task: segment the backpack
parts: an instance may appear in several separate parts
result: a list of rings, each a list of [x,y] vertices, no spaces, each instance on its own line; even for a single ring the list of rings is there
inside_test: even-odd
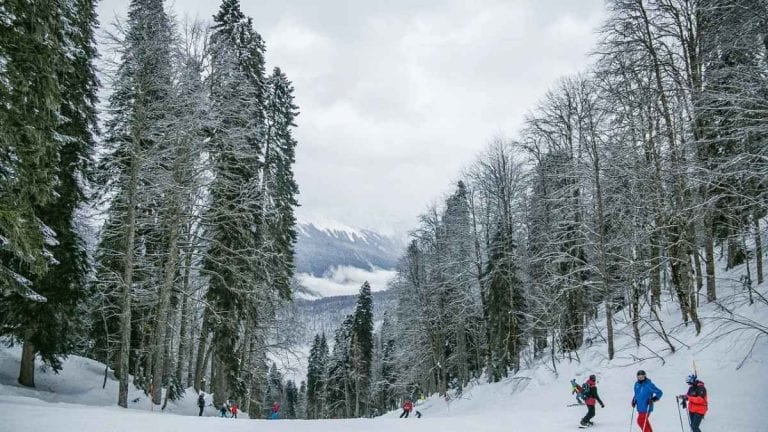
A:
[[[588,396],[590,388],[588,380],[587,382],[585,382],[581,385],[580,396],[584,399],[586,399]]]

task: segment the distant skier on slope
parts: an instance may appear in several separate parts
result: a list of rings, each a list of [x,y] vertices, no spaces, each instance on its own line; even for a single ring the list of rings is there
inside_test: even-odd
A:
[[[202,416],[204,410],[205,404],[205,396],[204,392],[200,392],[197,402],[197,404],[199,408],[199,416]]]
[[[228,401],[224,401],[219,409],[220,417],[227,417],[227,414],[229,411]]]
[[[590,421],[595,415],[595,405],[598,401],[603,409],[605,406],[598,394],[596,383],[596,377],[594,374],[589,376],[588,380],[585,384],[587,388],[584,389],[585,401],[588,409],[587,413],[580,422],[581,426],[591,426],[594,424]]]
[[[663,394],[662,390],[657,387],[650,379],[646,378],[646,374],[644,370],[637,371],[637,380],[634,386],[634,396],[632,400],[632,408],[636,407],[638,412],[637,424],[641,427],[641,432],[653,432],[653,431],[648,419],[653,410],[653,404],[659,400]]]
[[[413,404],[411,400],[410,399],[406,399],[403,404],[402,407],[403,411],[399,417],[402,418],[408,418],[409,415],[413,408]]]
[[[579,385],[578,385],[575,378],[574,377],[571,381],[572,394],[575,394],[577,404],[582,405],[584,402],[582,396],[583,388]]]
[[[688,375],[686,382],[689,386],[687,394],[678,396],[681,401],[682,408],[687,408],[689,413],[689,421],[692,432],[701,432],[700,425],[708,409],[708,403],[707,392],[703,382],[699,381],[696,374]]]
[[[272,406],[272,413],[270,419],[275,420],[279,419],[280,406],[278,402],[276,401],[275,401]]]

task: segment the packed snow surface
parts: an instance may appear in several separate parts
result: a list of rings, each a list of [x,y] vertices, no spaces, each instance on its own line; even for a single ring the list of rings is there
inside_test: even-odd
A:
[[[20,347],[0,348],[0,432],[104,431],[201,432],[221,431],[362,432],[450,431],[529,432],[549,432],[576,431],[579,420],[587,410],[582,406],[574,406],[569,382],[573,377],[581,384],[591,372],[597,375],[599,393],[606,406],[597,408],[594,431],[638,431],[630,404],[636,371],[642,368],[664,393],[650,418],[655,432],[689,430],[684,411],[679,411],[675,396],[686,392],[685,378],[695,366],[709,393],[709,411],[702,425],[703,432],[768,432],[764,410],[768,403],[768,335],[751,327],[768,325],[768,306],[757,298],[768,296],[765,284],[756,288],[754,305],[750,305],[739,281],[740,269],[720,274],[719,301],[711,304],[702,301],[699,313],[704,325],[702,333],[697,336],[692,324],[684,325],[677,306],[670,298],[662,305],[660,316],[675,348],[675,353],[658,337],[649,320],[642,325],[642,345],[636,347],[626,310],[617,312],[615,359],[608,361],[601,324],[588,329],[589,344],[570,360],[561,358],[553,363],[551,357],[537,360],[515,375],[495,384],[487,384],[481,378],[458,395],[453,391],[449,400],[434,395],[416,403],[423,418],[398,419],[399,412],[391,412],[374,419],[335,420],[253,420],[218,418],[214,407],[207,407],[203,417],[197,417],[196,394],[189,388],[184,399],[170,403],[164,411],[152,407],[142,392],[132,388],[129,399],[130,409],[116,407],[117,383],[111,373],[103,390],[104,365],[91,360],[71,355],[60,374],[37,369],[35,390],[16,385],[20,355]]]

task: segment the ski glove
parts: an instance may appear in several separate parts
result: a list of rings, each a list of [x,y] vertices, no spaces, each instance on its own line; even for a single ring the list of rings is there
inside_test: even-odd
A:
[[[655,396],[651,398],[652,403],[653,402],[657,402],[659,399],[659,398]]]
[[[605,406],[602,402],[601,404],[601,408],[605,408]]]
[[[631,406],[634,408],[636,405],[636,401],[634,398],[631,403]]]

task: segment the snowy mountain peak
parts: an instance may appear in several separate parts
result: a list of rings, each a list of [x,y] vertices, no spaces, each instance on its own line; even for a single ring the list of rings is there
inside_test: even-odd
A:
[[[381,269],[390,270],[396,266],[399,257],[403,251],[404,246],[398,238],[382,234],[373,230],[353,228],[345,224],[326,219],[299,223],[297,227],[298,237],[296,248],[296,261],[297,273],[311,274],[318,277],[328,275],[337,267],[349,267],[367,270]]]

